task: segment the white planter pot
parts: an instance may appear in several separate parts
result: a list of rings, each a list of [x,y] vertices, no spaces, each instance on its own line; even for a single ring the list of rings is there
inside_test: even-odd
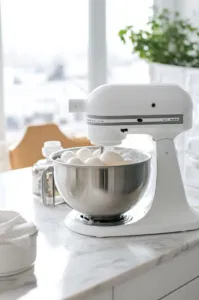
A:
[[[187,80],[187,68],[177,66],[160,64],[156,63],[154,63],[149,65],[150,81],[153,83],[169,83],[176,84],[180,86],[185,89]]]
[[[170,65],[166,65],[157,63],[153,63],[149,65],[149,70],[150,82],[153,83],[170,83],[178,85],[187,91],[191,94],[194,101],[195,102],[196,95],[195,91],[196,87],[199,91],[199,68],[193,68]],[[199,95],[198,93],[198,97],[199,99]],[[199,100],[198,98],[198,102],[199,104]]]

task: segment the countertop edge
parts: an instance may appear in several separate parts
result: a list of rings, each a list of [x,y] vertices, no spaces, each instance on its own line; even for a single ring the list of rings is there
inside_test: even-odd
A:
[[[77,300],[81,299],[78,297],[86,297],[91,296],[94,292],[98,293],[104,289],[113,288],[111,287],[117,284],[122,284],[122,283],[131,279],[135,276],[137,276],[141,275],[145,272],[147,272],[155,267],[165,263],[168,261],[173,259],[177,257],[186,251],[188,251],[199,245],[199,238],[195,239],[196,238],[193,238],[188,241],[182,245],[181,245],[173,250],[168,250],[167,254],[163,254],[158,257],[153,259],[149,262],[144,263],[140,266],[135,268],[129,268],[129,269],[106,280],[99,283],[97,283],[75,294],[66,297],[64,300]]]

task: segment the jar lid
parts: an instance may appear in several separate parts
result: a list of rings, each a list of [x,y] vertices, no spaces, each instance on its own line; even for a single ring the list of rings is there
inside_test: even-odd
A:
[[[47,141],[46,143],[45,141],[43,148],[42,147],[42,152],[43,156],[47,158],[48,157],[54,152],[64,149],[63,148],[61,145],[61,142],[59,141]]]

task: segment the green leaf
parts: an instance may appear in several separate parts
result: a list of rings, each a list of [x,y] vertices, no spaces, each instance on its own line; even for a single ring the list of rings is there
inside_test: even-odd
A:
[[[123,29],[121,30],[120,30],[118,34],[120,35],[118,36],[122,36],[126,34],[128,30],[129,29]]]
[[[195,67],[199,67],[199,29],[194,26],[189,20],[182,18],[178,11],[173,14],[167,9],[164,9],[160,12],[156,9],[153,16],[149,18],[145,29],[141,29],[137,32],[134,28],[133,25],[127,26],[119,31],[118,35],[122,42],[126,43],[128,39],[132,45],[133,52],[137,54],[140,58],[155,62],[178,65]]]

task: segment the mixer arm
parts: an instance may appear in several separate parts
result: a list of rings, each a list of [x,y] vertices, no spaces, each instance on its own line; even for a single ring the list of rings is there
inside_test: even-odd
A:
[[[175,214],[177,218],[179,204],[181,207],[181,209],[184,204],[187,210],[187,202],[184,188],[181,174],[174,142],[174,139],[166,139],[161,139],[156,141],[157,164],[157,168],[156,187],[153,205],[153,210],[157,211],[157,210],[161,209],[166,215],[168,211],[170,215]]]

